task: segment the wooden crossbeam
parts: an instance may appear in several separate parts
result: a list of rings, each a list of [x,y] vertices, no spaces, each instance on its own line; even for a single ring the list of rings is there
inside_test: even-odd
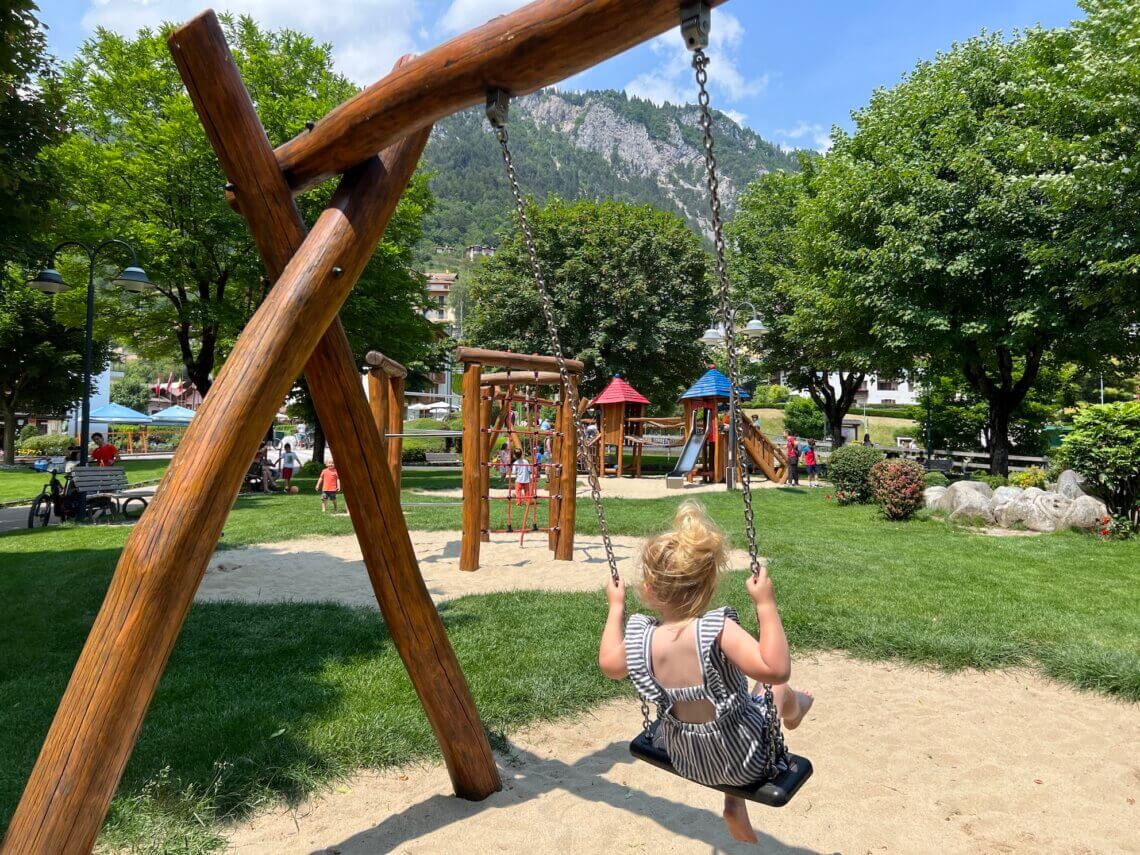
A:
[[[527,380],[526,372],[535,373],[547,372],[558,369],[557,357],[537,354],[524,354],[463,346],[456,348],[455,357],[457,361],[465,364],[478,363],[483,366],[494,366],[522,373],[514,378],[515,382],[525,386]],[[568,373],[581,375],[584,370],[584,364],[578,359],[565,358],[564,362]]]
[[[538,0],[511,13],[496,18],[429,51],[365,89],[276,151],[278,162],[294,192],[300,192],[355,165],[390,143],[459,110],[483,103],[489,88],[500,88],[518,97],[560,81],[679,25],[684,0]],[[714,7],[726,0],[709,0]]]

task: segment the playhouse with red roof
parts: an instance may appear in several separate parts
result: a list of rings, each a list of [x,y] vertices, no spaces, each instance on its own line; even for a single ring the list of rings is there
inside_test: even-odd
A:
[[[597,452],[595,456],[599,469],[599,475],[610,475],[621,477],[625,468],[625,453],[628,449],[632,453],[631,474],[635,477],[641,477],[642,445],[640,441],[644,433],[644,412],[649,400],[635,389],[618,374],[587,406],[598,411],[600,427],[598,434],[591,439]]]

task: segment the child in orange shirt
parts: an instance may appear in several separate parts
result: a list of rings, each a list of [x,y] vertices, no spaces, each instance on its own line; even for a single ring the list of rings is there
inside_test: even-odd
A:
[[[339,488],[339,476],[334,462],[330,460],[326,464],[317,480],[316,491],[322,492],[322,512],[327,512],[328,501],[332,502],[333,511],[337,512],[337,495]]]

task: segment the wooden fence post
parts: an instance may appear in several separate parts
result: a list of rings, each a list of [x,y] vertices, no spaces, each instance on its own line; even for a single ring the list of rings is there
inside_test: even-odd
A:
[[[463,509],[461,551],[459,569],[463,571],[474,571],[478,569],[481,537],[481,473],[482,463],[480,456],[484,443],[480,420],[481,406],[480,363],[471,362],[464,365],[462,410],[463,424]]]

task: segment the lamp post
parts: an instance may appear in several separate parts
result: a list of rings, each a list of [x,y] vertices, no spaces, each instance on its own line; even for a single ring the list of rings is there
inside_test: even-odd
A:
[[[729,440],[728,471],[726,475],[726,488],[732,491],[735,487],[735,479],[738,451],[735,414],[730,411],[729,426]],[[757,339],[769,332],[760,319],[755,307],[752,303],[745,301],[739,307],[749,309],[752,316],[740,333],[749,339]],[[717,324],[705,330],[699,341],[706,346],[715,346],[724,343],[723,324]],[[738,309],[729,305],[727,309],[733,322]],[[730,402],[732,392],[730,387]],[[733,382],[730,376],[730,384]]]
[[[83,394],[81,406],[80,466],[86,466],[88,461],[88,446],[90,439],[90,408],[95,292],[95,272],[97,257],[106,248],[113,245],[125,247],[131,253],[131,264],[120,272],[111,282],[129,292],[142,293],[153,287],[145,272],[139,266],[136,252],[133,247],[124,240],[113,238],[104,241],[93,247],[78,241],[65,241],[54,247],[47,266],[27,283],[43,293],[56,294],[71,290],[54,265],[55,257],[63,248],[77,248],[87,255],[89,263],[89,272],[86,299],[86,316],[83,367]]]

